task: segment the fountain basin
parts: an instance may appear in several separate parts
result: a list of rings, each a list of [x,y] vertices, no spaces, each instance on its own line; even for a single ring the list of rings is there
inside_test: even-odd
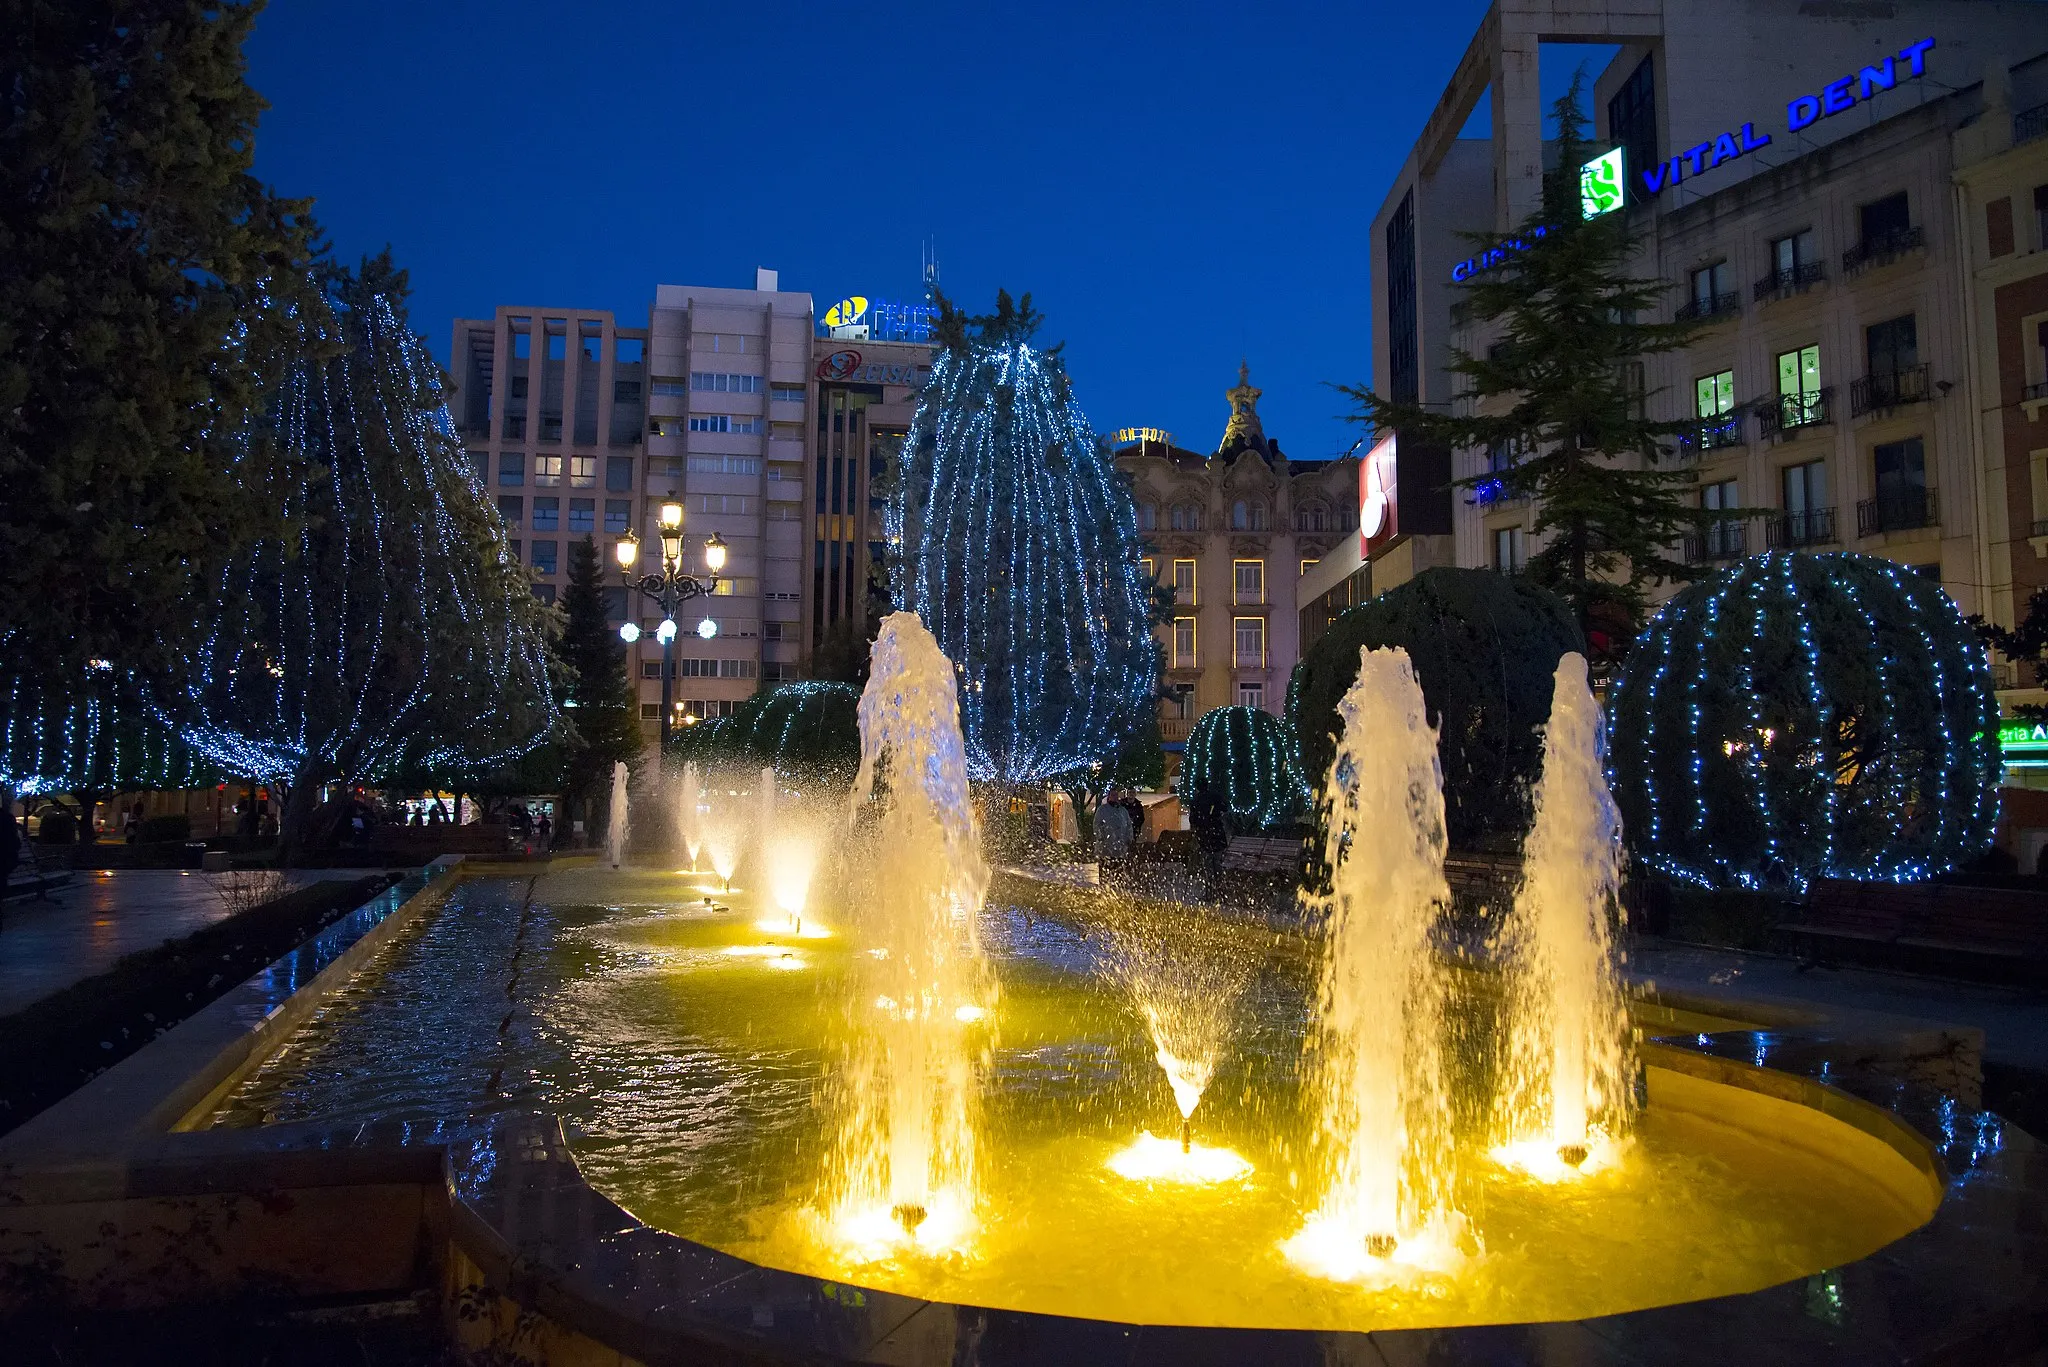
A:
[[[216,1124],[422,1122],[538,1110],[562,1116],[580,1176],[647,1225],[748,1264],[864,1291],[1001,1311],[1187,1327],[1367,1331],[1583,1319],[1758,1292],[1861,1260],[1926,1223],[1941,1201],[1941,1176],[1923,1141],[1886,1112],[1790,1076],[1653,1048],[1642,1129],[1614,1165],[1560,1183],[1496,1165],[1476,1138],[1461,1146],[1458,1183],[1472,1225],[1453,1268],[1347,1281],[1316,1275],[1282,1251],[1306,1216],[1297,1173],[1306,1130],[1291,1077],[1300,1042],[1299,986],[1284,963],[1261,975],[1233,1049],[1194,1116],[1197,1140],[1240,1156],[1248,1173],[1200,1183],[1123,1176],[1111,1164],[1145,1130],[1177,1133],[1178,1113],[1140,1022],[1097,972],[1097,946],[1083,928],[1014,911],[990,912],[988,938],[1002,993],[992,1020],[979,1220],[953,1247],[878,1246],[834,1228],[817,1183],[832,1121],[814,1102],[844,1027],[835,986],[862,948],[850,934],[781,945],[744,896],[728,911],[665,902],[675,875],[574,871],[542,879],[523,930],[507,911],[524,886],[473,881],[248,1080],[213,1117]],[[520,934],[523,966],[507,1031],[504,964]]]

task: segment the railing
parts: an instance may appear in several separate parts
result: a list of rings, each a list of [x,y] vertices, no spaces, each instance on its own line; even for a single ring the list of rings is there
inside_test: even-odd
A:
[[[1681,446],[1700,451],[1707,451],[1743,445],[1745,439],[1742,431],[1743,415],[1738,411],[1714,418],[1701,420],[1679,436]]]
[[[1852,382],[1852,417],[1913,403],[1924,402],[1929,399],[1929,367],[1927,362],[1894,371],[1874,373]]]
[[[2023,401],[2030,401],[2044,399],[2048,399],[2048,380],[2025,386],[2022,396]]]
[[[1184,743],[1188,738],[1194,723],[1192,718],[1161,718],[1160,725],[1162,743]]]
[[[1690,563],[1710,563],[1740,559],[1747,554],[1748,527],[1740,522],[1727,522],[1710,527],[1703,534],[1686,538],[1684,545],[1685,559]]]
[[[1264,650],[1258,651],[1234,651],[1234,668],[1241,670],[1261,670],[1267,668],[1267,660]]]
[[[1756,406],[1761,433],[1766,439],[1777,440],[1806,428],[1828,424],[1832,421],[1831,406],[1832,386],[1815,391],[1781,395],[1758,401]]]
[[[1753,289],[1753,296],[1757,301],[1803,292],[1825,279],[1824,263],[1816,261],[1773,272],[1758,280]]]
[[[1772,550],[1833,543],[1836,539],[1835,525],[1836,509],[1830,507],[1778,514],[1770,518],[1766,525],[1766,543]]]
[[[2048,104],[2041,104],[2014,115],[2014,140],[2015,144],[2030,141],[2048,134]]]
[[[1868,237],[1843,253],[1842,264],[1845,274],[1854,274],[1864,270],[1887,264],[1905,254],[1922,249],[1925,244],[1924,226],[1916,225]]]
[[[1938,522],[1938,503],[1935,491],[1926,489],[1905,489],[1862,501],[1857,504],[1859,537],[1866,537],[1886,532],[1935,526]]]
[[[1702,298],[1695,297],[1677,309],[1674,316],[1676,321],[1683,322],[1739,314],[1741,307],[1740,292],[1726,292]]]

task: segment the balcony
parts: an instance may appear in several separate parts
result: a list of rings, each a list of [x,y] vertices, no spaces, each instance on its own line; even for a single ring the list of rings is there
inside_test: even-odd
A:
[[[1159,723],[1162,742],[1166,744],[1184,743],[1188,738],[1194,723],[1193,719],[1181,717],[1161,718]]]
[[[1695,297],[1679,307],[1674,314],[1674,320],[1680,322],[1724,318],[1739,314],[1741,310],[1740,292],[1727,292],[1702,298]]]
[[[1928,489],[1904,489],[1859,502],[1857,506],[1859,537],[1868,537],[1882,533],[1930,527],[1938,524],[1938,502],[1936,492]]]
[[[1748,526],[1740,522],[1726,522],[1708,528],[1703,534],[1686,538],[1684,545],[1684,557],[1687,562],[1695,564],[1724,562],[1740,559],[1748,554]]]
[[[1929,398],[1929,367],[1927,362],[1894,371],[1876,372],[1852,383],[1852,417],[1859,417],[1868,413],[1884,411],[1908,404],[1926,402]]]
[[[1921,250],[1925,247],[1924,225],[1917,225],[1868,237],[1843,253],[1842,266],[1846,276],[1886,265],[1909,253]]]
[[[1758,301],[1804,293],[1814,285],[1825,280],[1824,263],[1815,261],[1773,272],[1758,280],[1753,289],[1753,298]]]
[[[1704,452],[1744,445],[1743,416],[1739,410],[1697,422],[1679,436],[1680,446],[1688,452]]]
[[[1769,549],[1788,549],[1835,543],[1836,508],[1828,507],[1774,515],[1766,521],[1766,541]]]
[[[1783,440],[1798,435],[1801,430],[1832,423],[1831,402],[1832,386],[1815,391],[1780,395],[1758,401],[1756,405],[1761,435],[1769,441]]]
[[[2013,140],[2015,144],[2027,142],[2048,134],[2048,104],[2041,104],[2014,115],[2014,131]]]

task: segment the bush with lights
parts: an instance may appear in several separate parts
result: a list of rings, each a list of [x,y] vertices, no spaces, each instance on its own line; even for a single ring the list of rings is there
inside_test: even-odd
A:
[[[1524,577],[1478,569],[1434,568],[1342,614],[1304,656],[1289,684],[1290,720],[1301,770],[1312,786],[1320,789],[1332,761],[1339,722],[1336,706],[1357,677],[1361,647],[1398,647],[1407,650],[1422,689],[1429,715],[1438,727],[1448,835],[1453,846],[1517,848],[1532,819],[1530,787],[1541,772],[1541,728],[1549,715],[1553,671],[1561,655],[1585,648],[1573,613],[1563,600]]]
[[[1611,780],[1635,858],[1669,876],[1708,887],[1801,889],[1816,878],[1905,881],[1928,878],[1976,858],[1993,838],[2001,764],[1993,683],[1982,647],[1941,586],[1881,558],[1852,554],[1773,553],[1748,559],[1680,593],[1664,605],[1636,645],[1609,698]]]
[[[860,759],[857,705],[861,691],[846,683],[808,680],[785,683],[762,691],[743,701],[729,717],[708,719],[679,729],[672,742],[672,765],[691,760],[703,765],[751,767],[770,764],[786,777],[815,781],[851,781]]]
[[[1205,794],[1212,795],[1227,813],[1234,832],[1268,830],[1298,821],[1308,808],[1309,792],[1290,757],[1290,742],[1284,723],[1262,709],[1246,706],[1227,706],[1209,710],[1194,725],[1187,740],[1176,787],[1183,801],[1192,808]]]

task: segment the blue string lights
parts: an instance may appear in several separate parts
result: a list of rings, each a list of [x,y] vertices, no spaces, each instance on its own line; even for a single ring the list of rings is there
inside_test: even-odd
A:
[[[1159,651],[1150,631],[1133,501],[1076,400],[1058,355],[1032,347],[1028,295],[1019,314],[1002,297],[996,317],[980,320],[974,336],[952,315],[904,446],[903,465],[888,515],[894,600],[918,615],[960,672],[960,701],[970,777],[1020,783],[1040,781],[1108,762],[1154,704]]]
[[[1886,560],[1862,555],[1775,552],[1745,560],[1678,594],[1652,620],[1610,695],[1609,774],[1638,858],[1669,876],[1709,887],[1802,889],[1816,878],[1911,882],[1935,876],[1980,855],[1993,838],[2001,764],[1993,683],[1981,645],[1940,585]]]
[[[174,732],[158,723],[127,691],[114,687],[111,670],[102,667],[67,690],[53,690],[36,681],[13,679],[6,686],[5,716],[0,725],[0,783],[20,796],[87,791],[109,792],[188,788],[215,783],[220,776]]]
[[[1312,796],[1293,760],[1290,730],[1282,721],[1261,709],[1247,706],[1226,706],[1207,711],[1190,730],[1176,786],[1185,801],[1206,788],[1222,801],[1236,829],[1269,829],[1300,818]]]

